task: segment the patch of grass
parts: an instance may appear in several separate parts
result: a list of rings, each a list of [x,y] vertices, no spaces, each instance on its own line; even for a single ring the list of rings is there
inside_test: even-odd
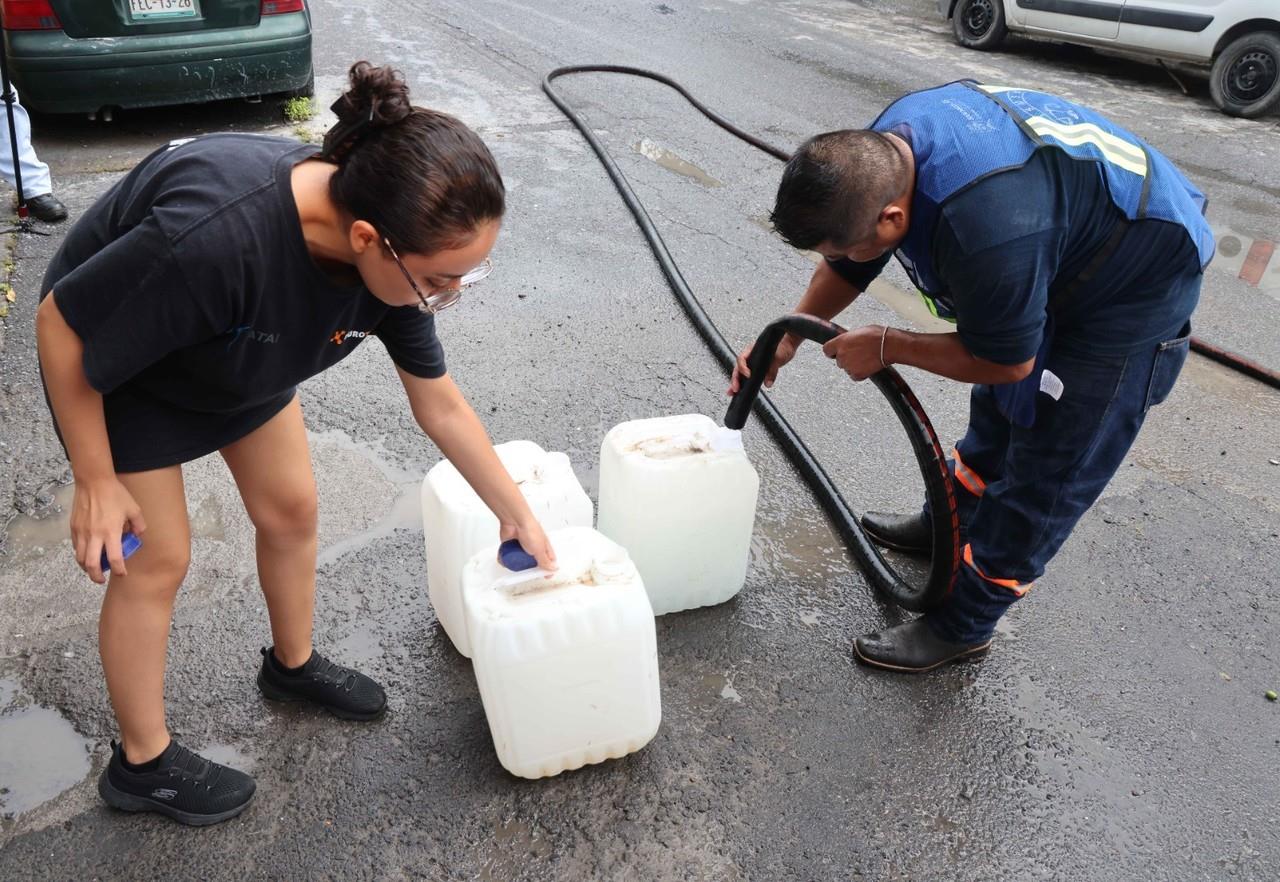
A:
[[[305,143],[310,143],[315,144],[320,142],[319,136],[313,131],[303,124],[294,125],[293,134],[296,139]]]
[[[303,123],[313,118],[316,112],[312,99],[308,97],[293,97],[285,101],[283,109],[286,120],[290,123],[297,124]]]
[[[16,303],[17,295],[12,285],[13,275],[16,269],[15,257],[16,239],[16,234],[9,234],[4,241],[3,271],[0,277],[0,319],[7,319],[10,309],[10,304]],[[3,334],[0,332],[0,344],[3,344]],[[13,219],[16,220],[16,212]]]

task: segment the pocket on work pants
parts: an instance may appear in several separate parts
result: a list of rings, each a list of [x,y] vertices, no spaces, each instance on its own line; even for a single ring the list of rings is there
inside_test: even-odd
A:
[[[1144,412],[1164,401],[1172,390],[1188,356],[1190,344],[1190,324],[1186,323],[1176,338],[1158,344],[1153,362],[1144,408]]]

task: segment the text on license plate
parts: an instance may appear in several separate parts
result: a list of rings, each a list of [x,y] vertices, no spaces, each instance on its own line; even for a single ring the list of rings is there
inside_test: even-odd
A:
[[[131,17],[135,20],[193,17],[197,14],[195,6],[195,0],[129,0]]]

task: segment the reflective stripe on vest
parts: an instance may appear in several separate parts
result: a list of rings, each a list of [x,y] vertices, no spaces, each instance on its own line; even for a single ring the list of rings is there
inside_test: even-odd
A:
[[[1180,224],[1197,246],[1203,267],[1213,255],[1214,238],[1203,215],[1206,198],[1164,157],[1136,136],[1089,109],[1049,94],[1007,86],[985,86],[966,81],[909,94],[888,107],[871,127],[878,132],[906,129],[917,166],[910,228],[896,255],[917,287],[925,295],[930,312],[946,319],[954,315],[944,281],[938,278],[932,264],[933,235],[943,206],[951,197],[990,174],[1021,168],[1041,148],[1061,149],[1073,157],[1097,162],[1106,182],[1105,192],[1130,221],[1148,217]]]

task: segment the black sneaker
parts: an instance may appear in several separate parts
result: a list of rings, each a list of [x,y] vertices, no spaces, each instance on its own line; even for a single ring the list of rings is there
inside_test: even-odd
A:
[[[380,718],[386,710],[386,694],[382,687],[374,680],[351,669],[334,664],[315,651],[297,673],[288,673],[276,658],[271,648],[262,648],[263,662],[257,680],[258,687],[266,698],[278,701],[309,701],[344,719],[366,721]]]
[[[112,757],[99,780],[98,789],[101,797],[111,807],[125,811],[154,811],[191,826],[205,826],[233,818],[245,809],[254,795],[256,784],[249,775],[203,758],[172,740],[161,756],[156,770],[133,772],[124,767],[121,747],[112,740]]]

